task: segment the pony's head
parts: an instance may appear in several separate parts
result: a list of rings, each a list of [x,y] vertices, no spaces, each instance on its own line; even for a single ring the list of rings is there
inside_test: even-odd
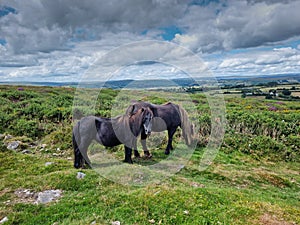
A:
[[[130,105],[127,110],[126,113],[130,118],[135,117],[141,117],[142,132],[144,132],[147,136],[151,134],[152,130],[152,124],[153,114],[152,110],[148,107],[144,107],[138,104],[132,104],[134,105]]]
[[[146,108],[145,109],[144,107],[140,109],[143,110],[144,114],[142,122],[144,130],[144,131],[147,136],[151,134],[152,129],[152,125],[153,113],[148,107]]]

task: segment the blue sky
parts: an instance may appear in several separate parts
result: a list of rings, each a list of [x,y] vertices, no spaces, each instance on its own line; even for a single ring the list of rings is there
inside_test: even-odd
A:
[[[300,1],[286,0],[282,1],[272,0],[259,1],[253,0],[227,1],[217,0],[193,0],[189,1],[163,0],[142,1],[136,0],[110,1],[91,0],[87,1],[75,0],[53,1],[31,0],[24,1],[14,0],[1,0],[0,5],[0,81],[59,81],[79,81],[94,64],[98,63],[102,56],[121,46],[147,40],[165,41],[179,45],[200,57],[211,73],[216,76],[249,76],[300,73],[300,16],[299,12]],[[175,78],[185,74],[173,65],[134,63],[130,65],[125,64],[118,71],[119,79]],[[152,49],[145,45],[144,49],[136,48],[137,52],[130,52],[142,59],[148,57],[154,61],[155,52],[163,51],[159,49]],[[173,51],[172,56],[177,59],[184,61],[184,56]],[[126,62],[126,56],[122,57],[122,51],[118,60]]]

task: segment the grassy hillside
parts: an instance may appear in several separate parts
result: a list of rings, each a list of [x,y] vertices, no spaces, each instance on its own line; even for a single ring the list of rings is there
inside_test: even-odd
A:
[[[269,100],[258,98],[237,98],[226,96],[226,133],[220,151],[211,165],[204,171],[199,171],[198,166],[210,133],[210,109],[205,95],[197,93],[190,96],[199,113],[191,116],[199,121],[199,143],[187,166],[175,175],[161,182],[151,184],[141,187],[125,186],[106,179],[93,170],[80,170],[73,169],[71,137],[73,100],[76,90],[72,88],[32,87],[0,86],[0,220],[7,217],[8,221],[3,224],[104,224],[130,224],[300,224],[300,172],[300,102]],[[148,93],[141,95],[134,92],[120,97],[120,92],[108,89],[101,91],[97,102],[96,115],[111,116],[111,110],[121,97],[126,102],[138,97],[155,103],[164,103],[167,99],[167,94],[154,97]],[[62,189],[62,196],[55,201],[47,204],[35,204],[36,195],[23,195],[16,194],[28,190],[33,193],[51,189]],[[152,150],[153,158],[148,161],[135,161],[143,166],[165,158],[163,151],[166,143],[165,138],[158,147]],[[123,146],[108,150],[121,160],[123,156]],[[8,150],[7,145],[16,140],[18,144],[17,150]],[[82,179],[75,178],[79,171],[87,175]],[[100,145],[93,145],[90,150],[97,149]],[[80,115],[82,110],[78,109]]]

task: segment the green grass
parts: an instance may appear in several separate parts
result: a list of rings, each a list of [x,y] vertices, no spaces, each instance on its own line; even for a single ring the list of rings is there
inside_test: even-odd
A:
[[[98,224],[108,224],[117,220],[124,224],[150,224],[149,220],[154,220],[156,224],[258,224],[265,214],[273,218],[288,222],[300,223],[299,187],[300,177],[298,169],[300,165],[296,163],[280,163],[260,162],[241,154],[225,154],[220,152],[215,161],[207,170],[200,172],[197,168],[201,151],[197,150],[189,163],[181,172],[158,184],[152,184],[142,187],[124,186],[105,179],[92,170],[83,170],[88,175],[80,181],[76,177],[78,170],[72,169],[72,162],[62,158],[51,158],[45,155],[25,155],[8,151],[0,153],[1,176],[0,187],[0,200],[1,204],[0,217],[7,216],[9,220],[6,224],[52,224],[56,222],[60,224],[89,224],[94,221]],[[42,205],[20,202],[14,191],[20,188],[29,189],[33,191],[40,191],[50,189],[63,189],[63,196],[58,202]],[[44,166],[47,161],[55,162],[49,166]]]

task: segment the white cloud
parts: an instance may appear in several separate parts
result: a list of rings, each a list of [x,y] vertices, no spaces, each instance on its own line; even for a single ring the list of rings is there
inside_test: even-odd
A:
[[[254,49],[250,52],[242,52],[229,55],[225,55],[219,58],[218,62],[214,62],[210,61],[209,67],[215,69],[213,70],[222,75],[252,75],[259,74],[259,75],[287,73],[299,73],[300,69],[299,64],[300,54],[300,50],[298,49],[287,47],[289,48],[275,48],[271,50]]]

